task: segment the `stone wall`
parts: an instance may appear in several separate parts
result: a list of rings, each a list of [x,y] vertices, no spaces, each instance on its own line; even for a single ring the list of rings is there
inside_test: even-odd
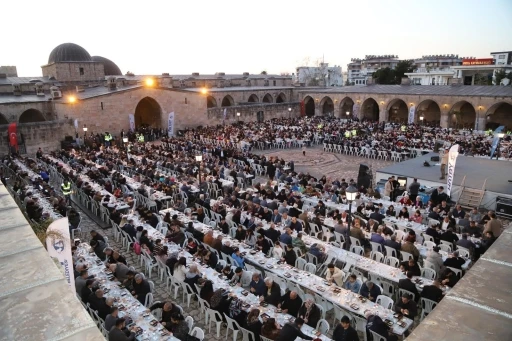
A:
[[[225,96],[230,96],[233,100],[235,104],[244,103],[248,102],[250,97],[253,95],[256,97],[258,102],[263,102],[263,99],[267,94],[271,96],[272,100],[271,104],[272,103],[276,103],[276,99],[282,94],[284,98],[284,102],[291,102],[298,101],[297,95],[293,93],[293,88],[289,87],[290,88],[282,87],[283,88],[275,87],[277,88],[267,87],[263,88],[259,87],[260,88],[249,89],[245,88],[244,90],[228,89],[224,91],[217,90],[209,92],[208,96],[214,97],[217,107],[221,107],[222,102]]]
[[[37,110],[42,113],[46,120],[51,120],[55,119],[54,112],[54,107],[52,102],[45,101],[41,102],[37,102],[7,103],[0,104],[0,114],[9,122],[19,122],[20,117],[26,110],[33,109]]]
[[[67,62],[65,63],[57,63],[46,65],[42,67],[43,76],[53,77],[57,80],[63,82],[74,81],[72,82],[97,81],[102,79],[105,77],[103,64],[98,62]],[[80,74],[80,68],[83,68],[83,74]]]
[[[17,126],[18,136],[22,135],[26,146],[26,151],[28,155],[34,155],[39,147],[44,151],[47,152],[61,148],[60,147],[60,141],[64,140],[65,136],[68,135],[74,136],[74,128],[72,120],[61,120],[59,121],[53,121],[19,124]],[[8,136],[8,125],[0,125],[0,156],[9,153]]]
[[[300,114],[300,102],[292,102],[290,103],[268,104],[264,103],[252,105],[244,105],[221,108],[209,108],[207,113],[206,118],[202,119],[198,124],[216,125],[224,123],[223,117],[224,109],[226,109],[226,116],[225,123],[230,124],[239,121],[249,122],[258,120],[257,112],[263,111],[263,120],[269,120],[274,118],[291,117],[298,117]],[[236,115],[240,112],[240,116]],[[293,109],[290,112],[289,108]]]

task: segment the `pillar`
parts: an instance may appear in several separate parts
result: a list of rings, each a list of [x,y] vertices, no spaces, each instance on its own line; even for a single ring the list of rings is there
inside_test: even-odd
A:
[[[386,116],[386,111],[387,111],[385,106],[383,105],[380,106],[379,115],[379,122],[386,122],[387,120]]]
[[[449,119],[449,111],[447,110],[442,110],[441,108],[440,117],[440,126],[443,128],[448,128],[449,124],[448,125]]]
[[[335,103],[334,104],[334,117],[339,118],[343,116],[341,112],[341,109],[340,104],[339,106],[337,102]]]

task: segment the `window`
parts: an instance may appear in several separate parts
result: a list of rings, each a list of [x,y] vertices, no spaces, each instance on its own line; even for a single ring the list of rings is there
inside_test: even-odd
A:
[[[276,86],[276,80],[273,80],[273,86]]]
[[[101,109],[102,111],[104,109],[104,105],[102,101],[101,103]]]
[[[80,75],[84,75],[84,68],[80,67],[79,69],[79,73]]]
[[[498,59],[505,59],[505,55],[499,55]]]

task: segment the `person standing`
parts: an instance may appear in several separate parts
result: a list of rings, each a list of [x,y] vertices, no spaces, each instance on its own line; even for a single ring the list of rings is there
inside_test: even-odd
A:
[[[444,149],[440,149],[440,153],[442,151],[441,171],[441,175],[440,180],[446,179],[445,178],[446,173],[446,169],[448,162],[448,157],[449,153]]]
[[[409,187],[409,197],[411,201],[415,202],[416,200],[416,198],[419,192],[420,186],[420,182],[419,184],[418,179],[414,178],[413,182]]]

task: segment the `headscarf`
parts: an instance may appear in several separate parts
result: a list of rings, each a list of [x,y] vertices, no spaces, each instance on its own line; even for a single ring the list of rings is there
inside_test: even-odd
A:
[[[217,307],[221,303],[223,296],[224,289],[220,288],[215,291],[214,291],[213,295],[210,300],[210,307],[213,308]]]

